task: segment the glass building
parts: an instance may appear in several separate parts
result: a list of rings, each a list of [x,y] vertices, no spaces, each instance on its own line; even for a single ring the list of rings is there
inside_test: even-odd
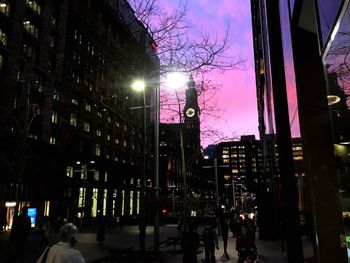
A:
[[[315,262],[347,262],[346,239],[349,231],[347,226],[350,207],[349,202],[349,156],[350,138],[349,105],[348,72],[349,26],[349,1],[329,1],[283,0],[277,1],[251,0],[253,24],[254,47],[259,116],[259,127],[266,167],[279,167],[266,175],[274,187],[271,199],[276,205],[275,220],[284,227],[278,231],[277,236],[286,243],[287,252],[289,262],[303,262],[302,237],[307,233],[313,246]]]

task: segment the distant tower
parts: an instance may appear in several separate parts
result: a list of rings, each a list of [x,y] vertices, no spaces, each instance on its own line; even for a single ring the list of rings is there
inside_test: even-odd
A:
[[[188,179],[187,180],[189,185],[192,185],[192,191],[199,193],[201,192],[201,185],[199,164],[201,159],[200,132],[200,112],[198,104],[198,97],[197,92],[195,88],[195,83],[192,76],[190,76],[186,93],[186,101],[184,109],[184,122],[183,127],[185,155],[186,161],[186,171]]]
[[[184,118],[186,134],[192,145],[187,149],[200,149],[200,112],[198,104],[198,98],[197,91],[195,87],[195,83],[193,79],[192,75],[191,75],[188,82],[188,86],[186,92],[186,101],[184,111]]]

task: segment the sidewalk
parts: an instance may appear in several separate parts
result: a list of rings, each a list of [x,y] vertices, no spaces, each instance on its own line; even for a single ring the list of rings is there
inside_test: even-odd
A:
[[[133,248],[133,252],[139,250],[138,243],[138,226],[125,226],[122,232],[119,228],[108,229],[106,233],[106,242],[101,246],[96,241],[96,233],[77,233],[78,246],[77,247],[81,252],[87,263],[108,262],[105,260],[110,254],[110,249],[122,249]],[[278,242],[257,240],[256,242],[259,260],[260,263],[287,263],[286,254],[281,252],[281,248]],[[179,243],[174,247],[173,245],[167,246],[163,243],[160,247],[160,262],[173,263],[182,262],[182,252]],[[229,237],[227,250],[230,258],[223,257],[223,244],[221,236],[219,236],[219,250],[216,250],[216,262],[236,263],[238,258],[235,249],[235,238]],[[28,246],[26,253],[27,263],[34,263],[39,256],[40,240],[40,235],[34,233],[29,237]],[[176,225],[166,225],[160,227],[160,243],[170,237],[177,237]],[[153,227],[147,227],[146,240],[146,248],[149,254],[153,254]],[[7,246],[8,233],[3,233],[0,237],[0,262],[5,258]],[[312,246],[308,241],[304,241],[304,257],[309,259],[312,255]],[[204,258],[204,248],[200,247],[198,251],[198,263]],[[145,262],[145,254],[132,261],[133,262]],[[50,237],[50,242],[58,240],[58,234],[52,234]],[[198,233],[201,234],[203,227],[198,227]]]

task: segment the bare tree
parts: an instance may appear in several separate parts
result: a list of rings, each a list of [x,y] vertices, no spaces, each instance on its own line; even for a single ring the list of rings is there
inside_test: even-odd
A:
[[[158,0],[130,0],[130,3],[134,9],[136,17],[143,23],[150,33],[157,46],[157,53],[160,60],[160,68],[161,74],[171,71],[193,72],[200,73],[206,73],[212,70],[224,71],[229,70],[243,68],[245,60],[239,57],[235,58],[226,54],[231,45],[228,37],[230,26],[228,25],[224,35],[212,37],[206,32],[202,28],[198,29],[187,20],[187,0],[181,0],[175,9],[168,11],[161,7]]]

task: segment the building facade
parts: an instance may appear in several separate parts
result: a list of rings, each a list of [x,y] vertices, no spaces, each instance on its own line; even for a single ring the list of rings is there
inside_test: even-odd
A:
[[[217,167],[220,202],[220,204],[229,208],[233,207],[235,209],[246,213],[251,212],[255,212],[256,200],[256,196],[259,184],[262,177],[262,153],[259,141],[255,139],[254,134],[249,136],[242,136],[240,141],[223,142],[218,144],[217,149]]]
[[[347,168],[346,153],[348,133],[348,124],[345,120],[348,115],[348,106],[344,101],[346,93],[346,58],[345,51],[348,45],[345,39],[348,7],[348,1],[286,1],[275,1],[251,0],[253,24],[255,61],[259,116],[260,137],[264,148],[264,157],[273,160],[278,156],[278,170],[272,176],[274,185],[278,186],[275,190],[277,207],[281,208],[276,214],[279,222],[284,226],[278,233],[285,238],[289,262],[303,262],[299,213],[304,212],[304,218],[311,230],[310,234],[314,249],[315,262],[347,262],[344,226],[342,211],[346,202],[346,186],[338,184],[346,181]]]
[[[200,141],[200,112],[198,104],[197,92],[193,78],[190,76],[186,93],[186,99],[183,111],[179,113],[181,116],[180,123],[164,124],[160,124],[160,184],[163,191],[163,195],[174,196],[176,204],[175,212],[182,212],[183,204],[184,188],[186,187],[189,205],[189,208],[193,211],[199,211],[201,196],[201,181],[200,168],[202,156]],[[184,180],[184,174],[186,174],[186,183]]]
[[[2,0],[0,4],[0,84],[3,95],[0,100],[1,137],[0,150],[2,157],[0,163],[4,175],[0,180],[2,208],[6,210],[10,220],[13,213],[13,202],[20,202],[19,206],[29,205],[38,209],[38,216],[49,215],[53,219],[60,217],[85,219],[86,223],[100,213],[111,218],[119,216],[133,216],[138,214],[140,203],[140,181],[145,161],[143,157],[144,147],[149,148],[151,140],[144,139],[143,111],[131,109],[142,104],[142,97],[131,90],[131,83],[136,77],[153,75],[159,72],[159,63],[154,49],[155,44],[144,26],[135,17],[132,9],[126,1],[102,1],[80,0],[47,1],[35,0],[18,1]],[[151,101],[152,89],[148,89],[145,95],[147,103]],[[150,150],[148,154],[146,160],[150,159]],[[151,121],[149,113],[146,120]]]

